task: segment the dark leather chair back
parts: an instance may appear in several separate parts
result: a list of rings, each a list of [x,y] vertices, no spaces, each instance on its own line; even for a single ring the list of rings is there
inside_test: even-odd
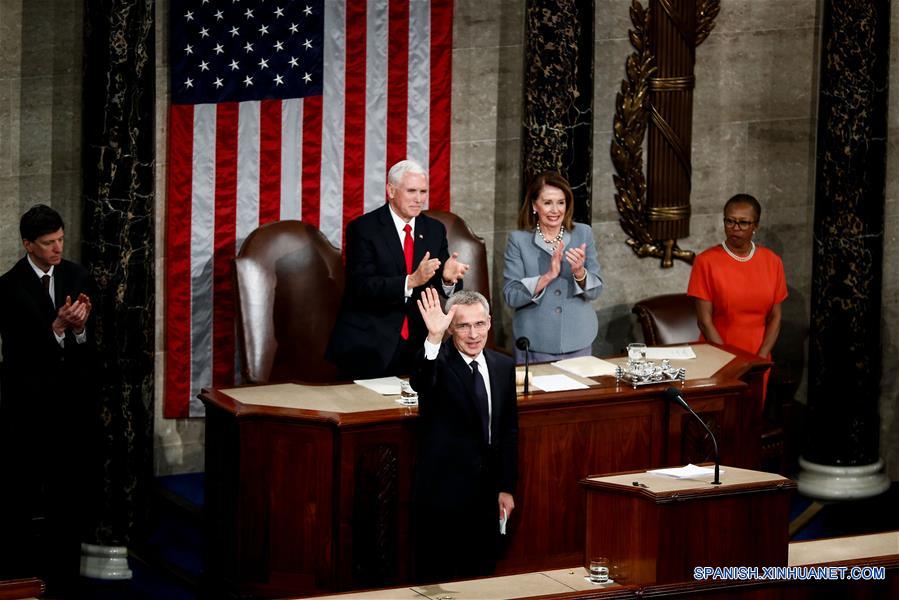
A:
[[[694,342],[699,339],[700,333],[697,323],[695,308],[695,300],[686,294],[669,294],[652,297],[642,300],[633,307],[632,312],[637,315],[646,345],[658,345]]]
[[[484,240],[475,234],[463,219],[452,213],[438,210],[427,210],[424,214],[441,222],[446,227],[449,252],[458,252],[460,261],[470,265],[470,269],[464,279],[464,289],[476,291],[484,295],[489,301],[491,297],[489,276],[488,272],[486,246]]]
[[[344,271],[340,251],[333,247],[317,228],[299,221],[287,220],[261,226],[248,236],[234,261],[235,288],[237,295],[238,336],[241,352],[243,377],[246,382],[258,383],[297,380],[317,382],[333,381],[336,375],[334,366],[323,358],[340,305],[344,286]]]

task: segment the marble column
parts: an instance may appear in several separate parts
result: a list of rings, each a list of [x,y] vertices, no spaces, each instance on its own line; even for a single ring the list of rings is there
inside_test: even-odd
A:
[[[883,492],[889,485],[879,457],[879,426],[878,403],[881,372],[881,295],[884,221],[890,9],[888,0],[826,0],[823,4],[821,71],[817,131],[817,154],[809,358],[808,413],[809,437],[801,459],[800,492],[810,496],[833,499],[867,497]]]
[[[155,74],[153,0],[88,0],[85,5],[83,136],[83,260],[98,284],[99,296],[92,304],[98,321],[100,425],[102,429],[100,455],[101,481],[93,534],[83,547],[82,572],[88,576],[108,578],[130,577],[123,551],[144,518],[146,494],[152,474],[152,448],[154,316],[154,98]]]
[[[591,223],[592,181],[594,0],[528,0],[526,5],[525,56],[522,161],[523,166],[522,193],[532,177],[545,170],[556,170],[565,176],[571,184],[575,199],[574,220],[585,223]]]

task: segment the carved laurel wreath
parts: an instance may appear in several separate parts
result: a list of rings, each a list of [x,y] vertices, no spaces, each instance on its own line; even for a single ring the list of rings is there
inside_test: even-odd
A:
[[[655,257],[663,259],[662,267],[672,267],[672,257],[692,263],[695,255],[692,251],[679,249],[674,240],[654,240],[648,230],[648,212],[642,148],[647,126],[649,110],[649,81],[656,69],[649,43],[649,28],[650,12],[642,7],[638,0],[633,0],[630,9],[630,16],[633,27],[628,33],[634,52],[627,58],[625,67],[626,75],[616,96],[616,105],[610,154],[616,173],[612,175],[616,190],[615,199],[622,229],[629,238],[626,242],[639,257]],[[698,0],[696,25],[694,43],[698,46],[709,34],[720,7],[719,0]]]

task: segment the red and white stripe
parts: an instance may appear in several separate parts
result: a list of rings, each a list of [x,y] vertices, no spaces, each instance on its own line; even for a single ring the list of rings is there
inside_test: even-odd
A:
[[[170,418],[203,415],[203,407],[196,397],[202,387],[232,385],[235,380],[235,312],[230,263],[245,238],[258,226],[279,219],[299,219],[317,226],[335,246],[341,246],[347,222],[385,202],[386,169],[402,158],[412,158],[430,169],[431,207],[449,210],[452,0],[367,2],[325,1],[323,95],[318,98],[170,106],[166,242],[166,374],[164,415]]]

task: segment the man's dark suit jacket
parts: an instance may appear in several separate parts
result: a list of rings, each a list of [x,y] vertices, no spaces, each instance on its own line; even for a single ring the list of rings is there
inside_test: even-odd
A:
[[[496,557],[499,521],[498,492],[514,494],[517,478],[518,440],[518,419],[514,361],[509,357],[485,348],[484,352],[490,376],[492,413],[491,426],[492,443],[485,438],[474,394],[472,370],[449,338],[443,343],[436,360],[425,360],[423,350],[417,359],[411,382],[419,394],[419,447],[415,486],[418,537],[422,547],[416,554],[419,564],[419,573],[424,581],[485,575],[492,572]]]
[[[0,337],[2,341],[3,363],[0,372],[0,474],[16,492],[0,500],[2,537],[24,540],[20,546],[10,541],[6,546],[20,555],[9,557],[0,556],[0,572],[16,561],[27,563],[28,522],[32,513],[43,514],[54,528],[61,526],[67,530],[65,542],[57,537],[60,552],[65,546],[65,567],[77,569],[78,559],[76,524],[69,519],[78,507],[76,500],[85,483],[77,478],[83,472],[88,434],[84,430],[93,414],[93,394],[87,389],[92,380],[91,369],[95,355],[92,350],[92,323],[86,326],[88,341],[79,345],[70,330],[66,332],[64,347],[60,347],[50,327],[58,313],[27,260],[23,258],[0,278]],[[95,298],[87,271],[77,264],[64,260],[54,268],[54,292],[57,305],[62,306],[67,295],[75,301],[81,292]],[[40,558],[41,564],[54,560],[51,555]],[[41,535],[55,536],[59,530]],[[18,568],[34,568],[31,563]]]
[[[427,252],[441,261],[441,267],[428,284],[415,289],[408,301],[404,301],[404,282],[407,274],[403,248],[391,215],[387,204],[354,220],[347,226],[345,247],[346,265],[345,289],[341,310],[332,333],[326,357],[337,365],[341,375],[352,378],[379,377],[385,375],[397,349],[404,316],[409,316],[409,348],[421,348],[426,332],[416,302],[425,287],[433,286],[442,294],[442,268],[449,256],[445,226],[436,220],[420,214],[415,220],[413,263],[413,271]]]

